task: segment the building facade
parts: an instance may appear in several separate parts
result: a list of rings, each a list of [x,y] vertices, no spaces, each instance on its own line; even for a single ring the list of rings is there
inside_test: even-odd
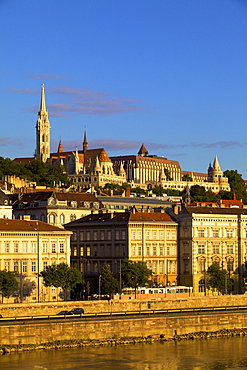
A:
[[[247,260],[247,209],[186,206],[180,212],[172,214],[179,223],[178,234],[179,266],[179,279],[181,285],[193,286],[194,295],[201,295],[212,294],[207,285],[207,270],[215,261],[222,269],[226,270],[233,283],[232,293],[239,294],[245,291],[244,281],[245,267],[245,263]]]
[[[19,302],[28,301],[33,302],[54,301],[63,299],[60,288],[50,287],[44,287],[42,278],[37,275],[49,266],[53,264],[65,263],[70,265],[70,239],[71,233],[63,229],[49,225],[39,221],[32,221],[28,218],[25,220],[0,219],[0,270],[14,271],[18,280],[19,288],[9,299],[5,298],[10,302]]]
[[[94,212],[98,212],[102,207],[101,203],[93,194],[87,193],[73,193],[53,191],[40,191],[42,192],[22,193],[9,195],[13,206],[13,214],[16,219],[18,219],[28,214],[32,220],[39,220],[58,227],[63,227],[64,224],[90,214]]]
[[[189,187],[196,185],[204,186],[206,190],[211,190],[216,193],[222,190],[230,191],[230,187],[228,183],[228,179],[224,177],[219,164],[218,158],[215,157],[213,165],[209,164],[208,173],[200,173],[185,171],[182,170],[178,161],[169,160],[166,158],[155,155],[150,155],[144,145],[143,143],[137,155],[127,156],[119,156],[111,157],[116,172],[121,164],[126,172],[127,181],[133,186],[137,186],[138,185],[149,190],[157,186],[161,186],[165,189],[172,189],[182,191],[187,187]]]
[[[135,261],[144,261],[153,272],[152,281],[155,285],[177,285],[177,224],[165,213],[137,212],[126,212],[120,213],[107,213],[95,214],[81,218],[68,224],[64,225],[66,229],[73,232],[71,243],[71,265],[82,271],[85,277],[95,281],[96,285],[104,264],[105,263],[109,264],[114,275],[120,273],[122,260],[129,259]]]

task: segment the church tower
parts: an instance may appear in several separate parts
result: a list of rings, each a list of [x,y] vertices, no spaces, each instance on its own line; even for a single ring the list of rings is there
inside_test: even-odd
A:
[[[38,117],[36,125],[36,145],[35,158],[40,160],[45,163],[50,157],[50,123],[48,117],[48,112],[46,109],[45,97],[44,84],[42,84],[41,95],[40,109],[38,113]]]

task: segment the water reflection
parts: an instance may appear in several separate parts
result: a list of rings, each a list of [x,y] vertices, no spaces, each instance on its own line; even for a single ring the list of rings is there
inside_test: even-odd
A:
[[[232,370],[247,369],[247,338],[236,337],[238,338],[187,341],[146,344],[131,345],[112,347],[86,348],[67,350],[39,351],[4,355],[0,357],[0,366],[1,370],[7,370],[17,369],[30,370],[83,369],[100,370],[104,369],[109,370],[212,370],[223,370],[228,369]]]

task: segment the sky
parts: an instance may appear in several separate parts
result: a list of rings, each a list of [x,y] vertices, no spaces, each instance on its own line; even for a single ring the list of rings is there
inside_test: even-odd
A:
[[[247,180],[247,0],[41,0],[0,0],[0,105],[1,113],[0,156],[9,158],[33,156],[35,148],[35,128],[40,101],[41,83],[45,84],[46,103],[51,127],[51,151],[56,151],[61,138],[64,150],[81,149],[85,127],[90,148],[105,148],[109,156],[136,154],[143,142],[149,153],[179,161],[182,170],[205,173],[217,154],[222,171],[235,169]]]

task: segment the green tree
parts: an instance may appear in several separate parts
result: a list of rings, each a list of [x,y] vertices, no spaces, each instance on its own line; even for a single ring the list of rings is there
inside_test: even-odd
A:
[[[219,264],[215,262],[210,266],[209,267],[207,272],[209,277],[207,281],[208,288],[209,287],[215,289],[223,294],[227,294],[227,291],[230,291],[232,287],[232,283],[228,275],[226,270],[220,268]]]
[[[115,279],[111,271],[110,266],[109,264],[105,263],[103,266],[101,274],[100,285],[101,283],[101,293],[104,294],[112,296],[114,294],[118,291],[118,283],[116,277]]]
[[[192,177],[188,174],[186,174],[182,176],[182,181],[192,182],[193,181]]]
[[[4,297],[9,297],[13,291],[17,290],[18,288],[18,284],[14,272],[3,270],[4,271],[0,271],[0,290],[2,297],[2,304],[3,302]]]
[[[134,193],[138,195],[142,194],[146,195],[147,192],[145,190],[138,186],[139,187],[135,187],[131,189],[131,193]]]
[[[237,170],[227,170],[225,171],[224,172],[224,177],[225,175],[228,179],[231,188],[232,196],[235,192],[237,199],[242,199],[242,200],[246,205],[247,201],[247,195],[246,186],[243,179],[241,174],[239,174]]]
[[[77,284],[81,284],[83,282],[82,279],[82,275],[80,271],[75,268],[69,267],[67,264],[63,263],[59,263],[61,264],[48,266],[47,269],[41,272],[40,275],[43,278],[44,284],[47,287],[53,286],[56,287],[61,287],[63,291],[64,295],[64,300],[66,300],[66,294],[67,290],[70,290],[74,288]]]
[[[152,270],[150,270],[147,266],[145,262],[137,261],[139,262],[132,261],[127,259],[123,261],[121,270],[122,278],[125,287],[130,287],[135,289],[135,293],[138,287],[141,287],[146,285],[150,283],[149,279],[151,275],[152,277]]]

